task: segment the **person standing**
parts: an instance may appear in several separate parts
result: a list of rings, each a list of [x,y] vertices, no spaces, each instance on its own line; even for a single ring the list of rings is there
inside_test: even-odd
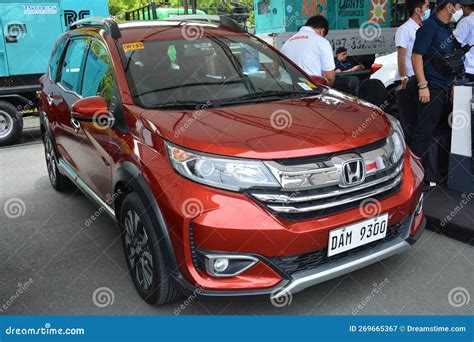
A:
[[[335,66],[333,52],[330,42],[324,38],[329,33],[329,24],[326,18],[320,15],[309,18],[305,25],[282,46],[281,52],[307,73],[311,76],[317,76],[326,78],[330,87],[335,83]]]
[[[454,33],[459,43],[463,46],[474,46],[474,0],[471,0],[471,4],[464,6],[463,11],[465,17],[459,23]],[[474,48],[471,48],[469,52],[465,55],[465,68],[466,76],[470,82],[474,82]]]
[[[425,190],[437,185],[441,180],[440,169],[441,165],[438,163],[437,154],[438,145],[435,141],[435,135],[449,134],[448,118],[452,110],[451,96],[453,83],[456,75],[448,72],[444,66],[448,55],[453,53],[456,48],[455,39],[450,24],[465,4],[469,6],[470,0],[440,0],[435,14],[418,29],[413,49],[412,60],[414,70],[417,80],[420,106],[418,110],[417,122],[411,146],[414,153],[422,158],[425,174]]]
[[[407,0],[406,5],[410,18],[396,30],[395,40],[397,51],[398,68],[397,72],[396,79],[401,81],[400,90],[397,95],[397,99],[401,123],[404,131],[407,144],[411,145],[412,138],[416,127],[418,100],[418,91],[412,63],[412,52],[416,37],[416,33],[424,21],[428,20],[431,13],[429,5],[429,0]]]

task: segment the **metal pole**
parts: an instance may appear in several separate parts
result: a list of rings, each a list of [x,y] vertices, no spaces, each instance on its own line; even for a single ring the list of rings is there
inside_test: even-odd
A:
[[[196,14],[197,6],[197,0],[191,0],[192,10],[192,14],[196,15],[194,14]]]
[[[188,0],[184,0],[183,6],[184,8],[184,14],[187,15],[188,15]]]
[[[152,15],[153,20],[158,20],[158,17],[156,9],[156,4],[153,0],[151,3],[151,7]]]

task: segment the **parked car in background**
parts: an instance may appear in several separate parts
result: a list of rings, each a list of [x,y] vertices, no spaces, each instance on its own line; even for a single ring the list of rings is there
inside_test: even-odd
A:
[[[397,80],[397,73],[398,67],[397,52],[392,52],[394,53],[386,54],[381,56],[377,56],[374,63],[372,67],[370,79],[379,79],[383,83],[387,90],[389,94],[389,106],[385,110],[396,116],[398,114],[397,95],[400,85],[400,80]]]
[[[420,237],[425,225],[422,190],[423,168],[405,144],[399,122],[373,105],[318,84],[318,79],[306,74],[271,46],[242,30],[238,23],[222,17],[219,24],[172,21],[134,22],[117,25],[112,19],[78,22],[58,40],[46,75],[41,78],[41,128],[44,135],[46,162],[52,187],[60,191],[71,181],[115,220],[121,229],[127,264],[137,291],[150,304],[164,304],[185,293],[208,297],[266,295],[280,299],[311,286],[353,271],[407,250]],[[191,40],[189,32],[199,32]]]

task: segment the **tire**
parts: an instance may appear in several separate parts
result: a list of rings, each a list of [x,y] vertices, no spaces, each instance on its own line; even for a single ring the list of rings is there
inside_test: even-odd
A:
[[[388,107],[384,110],[388,113],[399,119],[400,114],[399,116],[398,99],[398,95],[399,87],[397,86],[391,86],[393,87],[387,89],[389,94],[388,103],[389,101]]]
[[[61,174],[58,168],[58,160],[54,146],[53,140],[48,132],[44,132],[43,141],[45,152],[46,164],[48,172],[49,179],[51,184],[54,189],[58,191],[62,191],[71,187],[72,185],[71,181],[65,176]]]
[[[15,106],[10,103],[4,101],[0,101],[0,146],[5,146],[10,145],[16,142],[20,137],[22,132],[23,126],[23,121],[22,116]]]
[[[153,305],[162,305],[178,299],[181,295],[173,286],[167,266],[164,261],[163,253],[160,249],[158,240],[147,212],[142,202],[136,193],[130,193],[123,199],[120,215],[120,226],[122,230],[122,239],[125,256],[130,274],[135,286],[136,290],[145,301]]]

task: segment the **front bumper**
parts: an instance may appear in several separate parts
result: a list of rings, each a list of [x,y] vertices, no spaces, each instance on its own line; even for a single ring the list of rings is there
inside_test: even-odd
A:
[[[400,236],[390,241],[378,244],[371,248],[347,256],[330,263],[326,263],[307,271],[295,273],[289,277],[283,279],[280,283],[273,287],[260,289],[223,291],[209,290],[192,285],[183,278],[175,279],[181,288],[188,293],[192,293],[201,298],[224,297],[233,297],[237,296],[241,297],[269,295],[271,299],[276,301],[285,298],[310,287],[349,273],[409,250],[414,243],[419,239],[426,227],[426,219],[422,213],[418,215],[414,212],[411,217],[403,223],[403,227]],[[416,233],[414,236],[410,233],[415,229]]]

